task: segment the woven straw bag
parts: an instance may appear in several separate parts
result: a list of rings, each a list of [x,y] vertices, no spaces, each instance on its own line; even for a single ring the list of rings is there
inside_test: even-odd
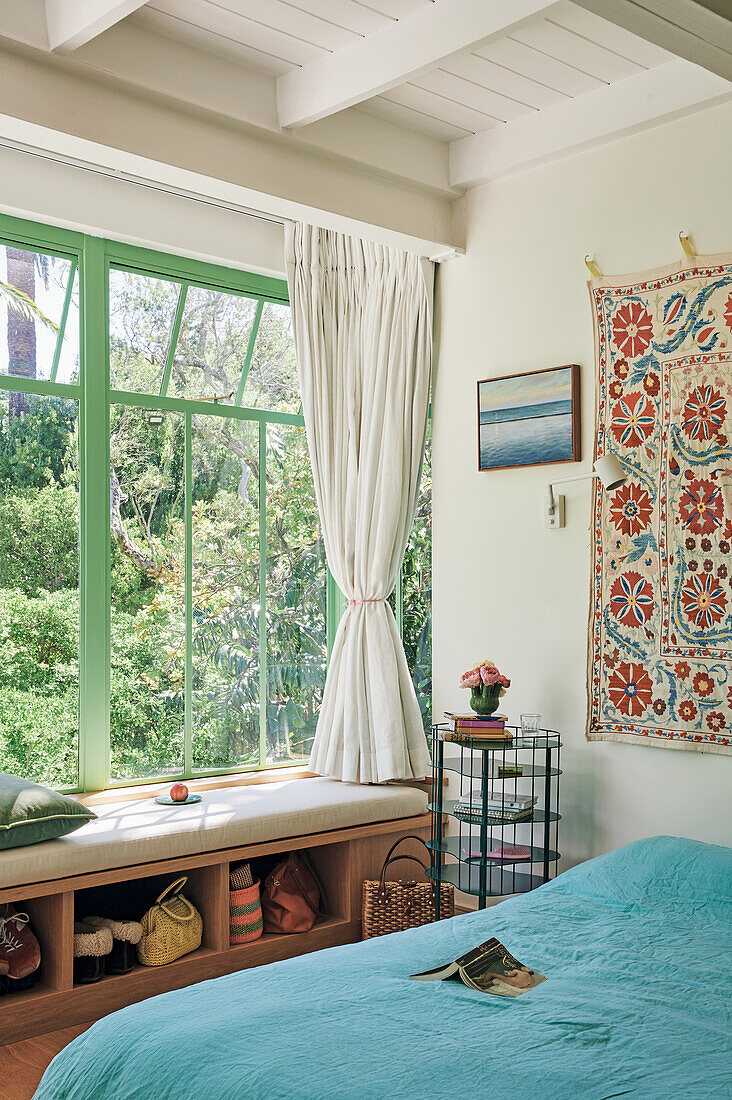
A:
[[[155,905],[146,912],[142,920],[142,936],[137,946],[137,956],[140,963],[147,966],[165,965],[197,949],[202,942],[203,924],[200,912],[179,892],[188,880],[182,876],[169,885],[158,898]]]
[[[410,860],[418,864],[426,874],[428,866],[416,857],[407,855],[393,855],[397,847],[406,840],[415,840],[424,845],[420,837],[406,836],[395,843],[389,851],[383,864],[379,881],[368,880],[363,883],[362,906],[362,938],[366,939],[423,925],[435,921],[436,886],[433,881],[422,882],[401,880],[386,882],[386,873],[390,864],[398,860]],[[441,920],[454,916],[454,888],[452,884],[440,883],[440,908]]]

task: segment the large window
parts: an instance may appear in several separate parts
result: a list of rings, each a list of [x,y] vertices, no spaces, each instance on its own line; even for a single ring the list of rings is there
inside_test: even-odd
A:
[[[332,640],[343,604],[326,566],[301,411],[286,285],[282,282],[7,219],[0,221],[0,455],[0,769],[73,789],[91,789],[173,775],[191,776],[303,763],[312,745]],[[430,695],[430,481],[428,460],[409,550],[393,601],[427,725]]]

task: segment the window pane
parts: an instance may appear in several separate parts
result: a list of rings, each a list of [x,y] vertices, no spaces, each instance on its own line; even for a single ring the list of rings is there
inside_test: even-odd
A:
[[[432,670],[431,609],[432,564],[431,559],[431,455],[429,430],[415,520],[405,555],[402,571],[403,609],[403,641],[409,667],[411,671],[426,731],[430,729],[431,719]]]
[[[78,782],[78,698],[79,622],[77,402],[0,391],[0,771],[17,774],[54,786],[76,786]]]
[[[234,765],[255,766],[259,763],[260,697],[259,626],[259,432],[257,424],[197,415],[193,419],[193,761],[195,769],[216,769]]]
[[[111,268],[109,274],[110,367],[113,389],[158,394],[164,372],[169,342],[180,291],[179,283]]]
[[[0,244],[0,373],[35,380],[50,380],[68,283],[72,267],[71,260]],[[56,378],[60,382],[72,382],[78,379],[79,340],[78,285],[75,281]]]
[[[326,559],[319,521],[305,432],[301,427],[269,425],[267,457],[267,701],[267,763],[278,763],[308,755],[312,746],[325,679],[327,660],[326,627]]]
[[[290,306],[265,302],[263,308],[250,368],[247,378],[242,404],[246,407],[294,413],[299,411],[301,402],[292,329]]]
[[[184,423],[181,415],[165,412],[160,424],[150,423],[151,412],[114,404],[110,409],[111,443],[111,715],[111,773],[114,780],[178,773],[183,765],[185,637],[184,589],[185,563],[184,508]]]
[[[253,299],[218,291],[193,286],[188,289],[168,393],[172,396],[196,399],[203,398],[236,396],[243,367],[245,363],[251,330],[257,304]]]

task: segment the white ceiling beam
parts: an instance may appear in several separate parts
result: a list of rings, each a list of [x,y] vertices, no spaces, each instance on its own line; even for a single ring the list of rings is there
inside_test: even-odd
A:
[[[557,159],[695,111],[732,97],[732,83],[682,59],[674,60],[568,101],[525,116],[505,125],[455,141],[450,146],[450,181],[453,186],[466,188]]]
[[[437,0],[431,4],[352,44],[282,75],[277,81],[277,100],[280,125],[284,127],[300,127],[360,103],[422,75],[454,56],[474,47],[479,47],[520,27],[533,18],[559,5],[541,0]]]
[[[46,14],[49,46],[50,50],[72,51],[90,41],[143,6],[147,0],[46,0]]]
[[[49,50],[44,0],[22,0],[0,0],[0,37],[29,46],[44,50]]]
[[[274,78],[198,49],[185,42],[172,40],[136,24],[123,24],[112,28],[102,36],[82,47],[62,63],[74,71],[79,67],[107,80],[122,81],[131,87],[200,109],[211,111],[236,121],[274,132],[278,131]]]
[[[76,72],[81,67],[108,83],[123,84],[192,110],[211,112],[228,120],[275,134],[281,143],[305,146],[431,191],[443,197],[455,197],[448,184],[448,159],[446,143],[360,112],[348,116],[329,118],[302,131],[282,133],[277,122],[275,78],[157,34],[145,27],[124,22],[75,52],[61,63]]]
[[[117,82],[108,83],[83,72],[73,56],[54,60],[46,53],[9,50],[0,52],[0,146],[7,140],[37,149],[40,157],[55,153],[85,162],[91,171],[101,168],[185,192],[195,192],[219,202],[338,229],[368,239],[376,239],[435,258],[462,246],[459,224],[453,224],[451,196],[425,189],[421,184],[374,171],[317,147],[309,147],[290,136],[232,123],[205,110],[186,109],[159,96],[144,95]]]
[[[580,6],[640,37],[727,79],[732,81],[732,5],[726,0],[730,14],[726,17],[713,9],[715,5],[696,0],[573,0]],[[723,11],[722,2],[716,5]]]

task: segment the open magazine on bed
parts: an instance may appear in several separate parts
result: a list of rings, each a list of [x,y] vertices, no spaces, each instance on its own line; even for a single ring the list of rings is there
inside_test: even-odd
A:
[[[442,966],[409,976],[414,980],[428,981],[459,980],[469,987],[479,991],[505,997],[516,997],[545,981],[546,977],[520,963],[499,940],[494,937],[454,960]]]

